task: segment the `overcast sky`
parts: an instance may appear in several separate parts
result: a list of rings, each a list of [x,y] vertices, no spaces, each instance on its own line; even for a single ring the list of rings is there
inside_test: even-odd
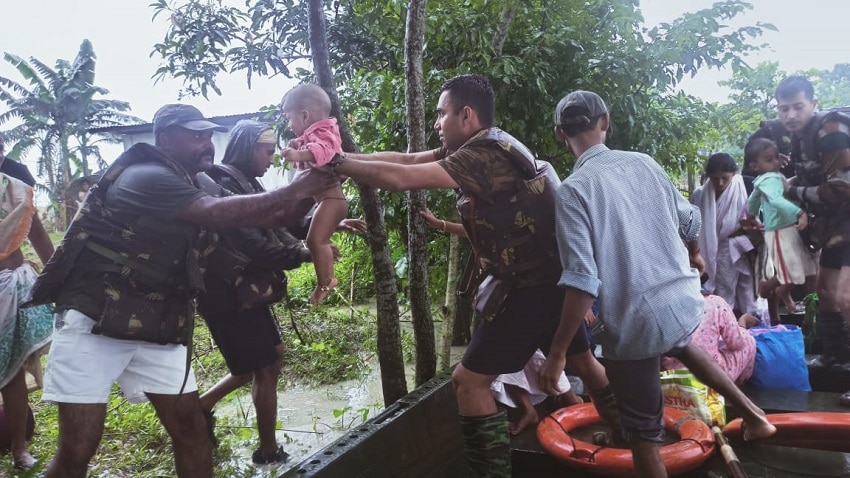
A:
[[[16,2],[4,1],[2,23],[0,27],[0,49],[25,58],[34,57],[52,66],[58,58],[73,60],[84,37],[91,40],[97,55],[96,84],[110,90],[109,98],[129,101],[134,115],[149,120],[158,107],[165,103],[177,101],[181,83],[173,79],[154,84],[151,76],[158,66],[158,59],[150,57],[153,45],[164,38],[167,18],[163,16],[153,21],[149,0],[25,0]],[[846,38],[847,22],[850,17],[850,2],[843,0],[812,0],[804,1],[751,0],[755,8],[735,23],[771,22],[779,29],[779,33],[768,32],[760,41],[771,43],[771,51],[766,51],[752,61],[770,60],[779,61],[782,69],[789,71],[812,68],[832,68],[835,63],[850,61],[850,49]],[[209,101],[199,98],[184,100],[197,106],[206,114],[212,116],[256,111],[261,106],[278,102],[285,91],[292,86],[292,81],[280,76],[269,79],[255,78],[253,90],[247,90],[244,73],[219,80],[224,95],[219,97],[212,93]],[[686,10],[692,11],[712,4],[707,0],[642,0],[641,5],[648,26],[672,20]],[[723,73],[706,71],[682,84],[687,92],[712,101],[725,101],[725,93],[715,83],[724,77]],[[0,60],[0,76],[20,80],[19,74],[6,62]],[[6,111],[5,105],[0,105],[0,112]]]

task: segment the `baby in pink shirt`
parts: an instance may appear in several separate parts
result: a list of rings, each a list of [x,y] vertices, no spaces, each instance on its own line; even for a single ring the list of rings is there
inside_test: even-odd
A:
[[[330,240],[338,224],[347,216],[348,207],[339,178],[329,167],[325,166],[336,154],[341,153],[341,138],[336,119],[329,116],[331,107],[330,98],[320,86],[307,84],[298,86],[284,96],[283,111],[292,130],[298,137],[290,141],[289,148],[284,149],[280,154],[288,161],[292,161],[299,170],[295,175],[320,174],[336,177],[335,186],[312,193],[317,205],[307,236],[307,246],[311,252],[317,278],[317,285],[310,297],[310,304],[317,304],[323,301],[338,283],[333,270],[334,255]],[[308,181],[304,183],[315,184],[323,182]]]

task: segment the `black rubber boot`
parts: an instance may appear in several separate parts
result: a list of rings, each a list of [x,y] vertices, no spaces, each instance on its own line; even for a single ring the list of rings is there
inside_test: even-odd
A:
[[[610,385],[598,390],[587,390],[589,395],[595,408],[603,423],[611,429],[610,445],[606,444],[606,446],[616,445],[617,446],[624,446],[625,443],[620,420],[616,397]]]
[[[493,415],[472,417],[460,416],[463,441],[471,478],[511,478],[511,455],[507,416],[506,411],[502,410]]]
[[[850,350],[845,343],[845,331],[846,327],[840,313],[836,312],[826,312],[820,311],[818,317],[818,322],[817,327],[822,346],[821,355],[809,361],[808,366],[814,368],[823,368],[830,367],[840,362],[843,355],[850,359]]]
[[[829,369],[833,371],[843,373],[850,373],[850,328],[845,323],[841,314],[835,313],[838,317],[837,319],[841,322],[841,332],[835,346],[836,346],[837,350],[836,354],[837,360]]]

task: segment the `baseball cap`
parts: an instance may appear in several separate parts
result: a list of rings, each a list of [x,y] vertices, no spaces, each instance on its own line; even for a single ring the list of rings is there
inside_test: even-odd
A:
[[[555,126],[564,125],[588,124],[595,118],[603,115],[608,114],[608,109],[601,97],[595,93],[583,90],[577,90],[568,94],[559,101],[555,111]]]
[[[171,126],[178,126],[195,131],[203,131],[212,130],[222,132],[226,132],[227,128],[206,119],[198,109],[192,106],[183,104],[168,104],[161,107],[155,114],[153,120],[153,128],[155,138],[162,131]]]

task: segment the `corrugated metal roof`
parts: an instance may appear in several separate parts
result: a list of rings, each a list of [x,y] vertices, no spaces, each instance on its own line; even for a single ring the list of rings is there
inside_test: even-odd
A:
[[[218,124],[229,128],[239,121],[245,119],[251,119],[261,121],[270,121],[269,115],[275,114],[271,111],[259,111],[257,112],[209,117],[207,119]],[[145,123],[143,124],[120,126],[114,126],[88,129],[88,132],[93,134],[104,133],[109,133],[122,135],[126,135],[152,132],[153,128],[153,123]]]

